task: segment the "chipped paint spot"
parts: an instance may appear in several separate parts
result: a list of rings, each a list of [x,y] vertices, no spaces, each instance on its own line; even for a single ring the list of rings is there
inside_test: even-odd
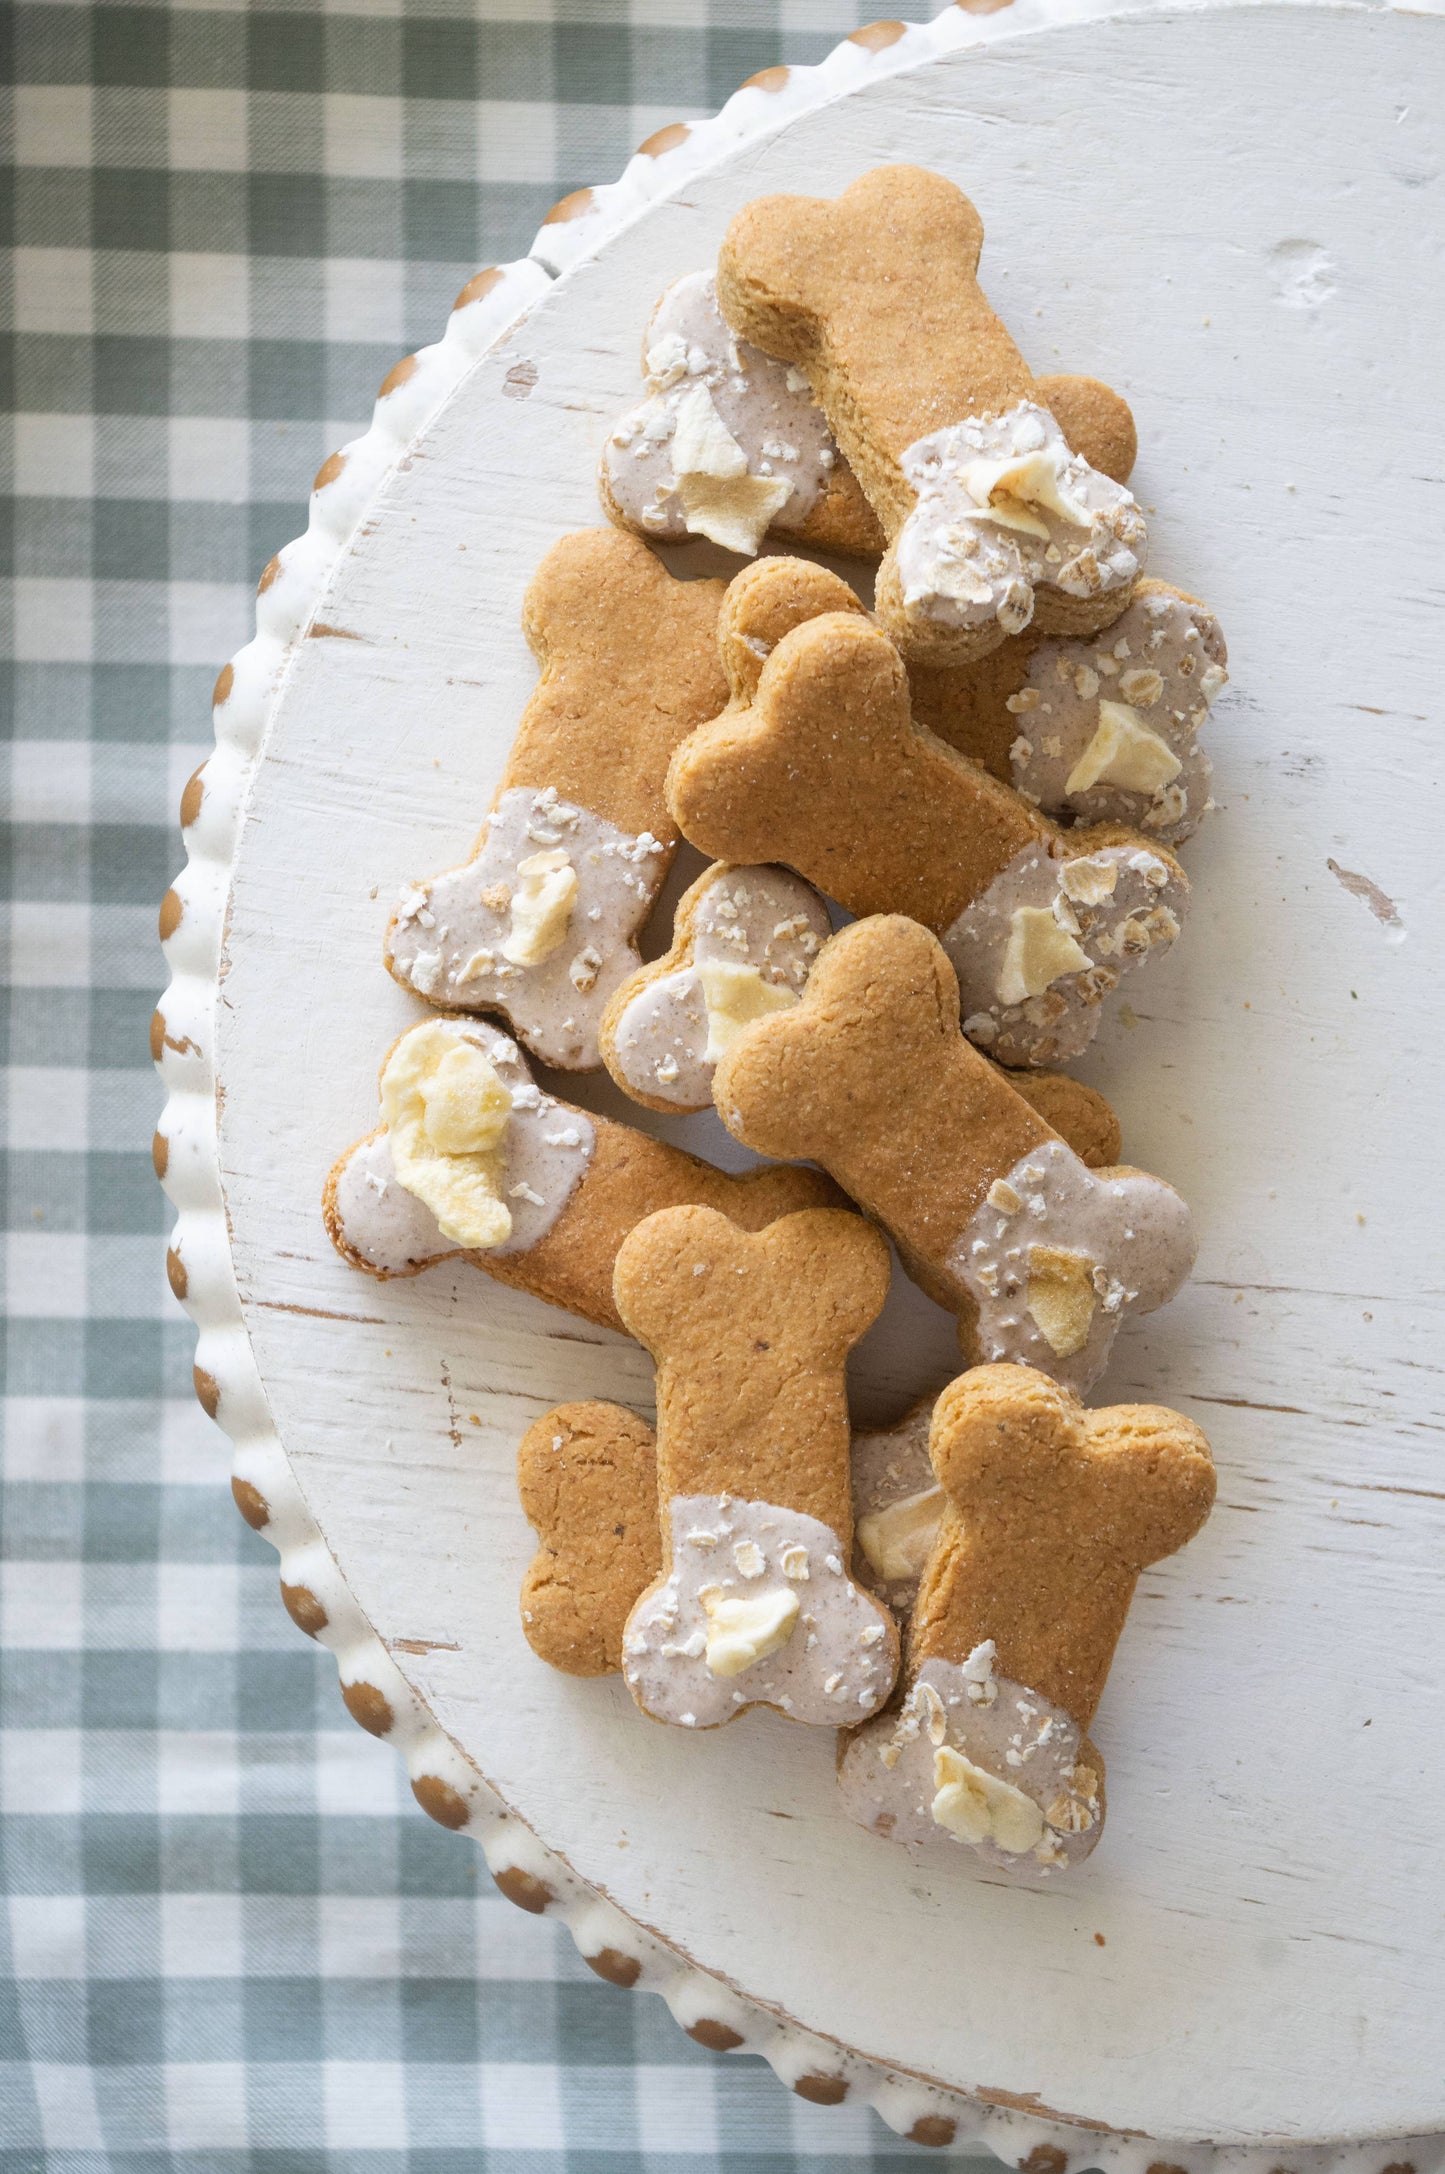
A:
[[[1395,903],[1371,878],[1345,868],[1329,857],[1326,864],[1328,869],[1345,890],[1365,903],[1376,919],[1389,928],[1404,933],[1404,922]]]

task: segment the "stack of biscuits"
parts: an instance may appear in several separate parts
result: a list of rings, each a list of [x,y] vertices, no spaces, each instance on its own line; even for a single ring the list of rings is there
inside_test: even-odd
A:
[[[1226,672],[1219,625],[1199,601],[1145,574],[1146,520],[1127,487],[1137,445],[1126,403],[1090,377],[1034,378],[977,285],[982,221],[956,185],[915,167],[871,171],[834,201],[767,197],[735,217],[715,265],[668,288],[644,337],[645,396],[608,434],[599,483],[611,525],[562,537],[533,575],[523,623],[542,668],[472,857],[404,889],[385,936],[388,970],[433,1009],[385,1057],[379,1128],[340,1157],[325,1189],[331,1239],[356,1269],[393,1278],[454,1258],[639,1341],[656,1362],[656,1423],[599,1400],[538,1417],[519,1446],[521,1503],[541,1542],[520,1595],[524,1633],[540,1661],[582,1677],[619,1673],[645,1716],[683,1730],[720,1727],[756,1705],[837,1734],[842,1805],[877,1836],[1044,1880],[1088,1856],[1104,1825],[1104,1763],[1087,1735],[1139,1573],[1199,1530],[1215,1494],[1209,1444],[1191,1421],[1160,1406],[1084,1407],[1123,1321],[1168,1302],[1194,1264],[1190,1211],[1168,1183],[1120,1162],[1119,1125],[1104,1098],[1058,1069],[1085,1050],[1115,989],[1179,938],[1189,887],[1175,851],[1207,812],[1210,766],[1197,737]],[[844,1367],[886,1300],[893,1260],[956,1320],[964,1372],[885,1431],[851,1431]],[[534,1077],[530,1060],[560,1073],[605,1069],[630,1103],[672,1114],[709,1109],[762,1162],[734,1176],[630,1124],[572,1106]],[[711,862],[677,904],[667,953],[644,965],[637,945],[683,838]],[[654,548],[704,536],[744,562],[732,580],[676,578]],[[812,553],[876,568],[872,604]]]

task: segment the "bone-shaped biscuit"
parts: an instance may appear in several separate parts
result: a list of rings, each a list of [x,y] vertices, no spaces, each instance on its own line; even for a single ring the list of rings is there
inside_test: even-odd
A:
[[[1159,580],[1143,579],[1126,611],[1103,632],[1074,640],[1045,637],[1032,627],[969,666],[914,666],[909,673],[914,720],[1058,820],[1133,823],[1153,840],[1175,845],[1194,832],[1209,805],[1211,765],[1197,738],[1215,696],[1227,680],[1225,642],[1217,620],[1199,601]]]
[[[833,201],[782,196],[757,199],[735,216],[719,253],[716,293],[733,331],[803,370],[890,541],[877,583],[879,614],[912,658],[963,663],[1034,621],[1045,631],[1079,634],[1107,625],[1126,605],[1145,550],[1145,523],[1130,492],[1074,453],[1017,348],[977,286],[983,222],[964,192],[941,177],[908,165],[874,169]],[[1098,404],[1116,399],[1099,386]]]
[[[837,1202],[835,1188],[818,1172],[765,1167],[736,1177],[628,1126],[563,1103],[539,1091],[518,1048],[506,1035],[483,1021],[439,1017],[408,1030],[389,1051],[382,1070],[383,1126],[348,1149],[329,1172],[322,1204],[331,1241],[350,1264],[380,1279],[410,1276],[442,1260],[460,1257],[489,1275],[603,1326],[621,1327],[611,1291],[614,1261],[627,1232],[658,1209],[694,1202],[724,1211],[746,1229],[754,1229],[795,1210]]]
[[[877,559],[884,549],[883,533],[799,372],[733,336],[718,310],[712,274],[700,271],[680,278],[663,293],[642,344],[647,397],[618,421],[604,449],[598,477],[603,504],[612,520],[640,535],[674,544],[703,535],[729,549],[753,555],[768,531],[818,549]]]
[[[1189,890],[1179,862],[1164,847],[1114,824],[1062,830],[995,777],[914,723],[906,670],[893,644],[858,608],[800,617],[812,603],[843,585],[817,569],[770,558],[746,570],[730,587],[720,622],[720,645],[734,693],[727,709],[681,744],[670,765],[666,795],[681,830],[700,850],[727,862],[782,861],[856,914],[904,912],[938,934],[958,974],[967,1033],[1012,1066],[1066,1061],[1087,1046],[1098,1026],[1101,1004],[1128,968],[1173,943]]]
[[[812,962],[832,931],[825,906],[812,888],[782,868],[715,865],[705,870],[678,902],[669,952],[628,978],[615,993],[602,1017],[599,1044],[605,1066],[624,1092],[643,1105],[665,1111],[710,1109],[715,1063],[752,1018],[796,1002]]]
[[[503,1013],[524,1045],[548,1064],[575,1071],[598,1067],[597,1026],[611,992],[641,963],[635,942],[669,868],[678,841],[662,795],[668,759],[684,735],[718,708],[726,692],[716,655],[715,625],[723,585],[716,581],[680,582],[636,538],[607,527],[566,536],[546,554],[526,592],[523,627],[543,669],[526,707],[492,806],[470,859],[438,876],[406,886],[386,932],[384,956],[395,978],[443,1010]]]
[[[569,1675],[596,1676],[620,1670],[623,1626],[637,1595],[658,1576],[661,1567],[654,1432],[644,1421],[625,1408],[597,1400],[562,1405],[541,1416],[526,1432],[518,1449],[517,1470],[520,1504],[541,1542],[521,1585],[523,1634],[540,1658]]]
[[[853,1735],[840,1756],[839,1783],[850,1814],[881,1835],[905,1843],[967,1844],[988,1864],[1036,1876],[1078,1862],[1096,1846],[1104,1818],[1103,1763],[1087,1736],[1141,1570],[1185,1544],[1203,1524],[1214,1501],[1215,1475],[1207,1441],[1195,1424],[1162,1406],[1122,1406],[1086,1412],[1072,1395],[1030,1368],[987,1365],[957,1379],[937,1401],[929,1440],[933,1466],[949,1502],[913,1610],[903,1705]]]
[[[642,344],[647,397],[618,420],[603,451],[598,488],[610,518],[641,536],[676,544],[700,535],[749,556],[759,549],[765,532],[825,551],[877,559],[886,547],[882,531],[837,445],[801,371],[735,336],[719,312],[712,274],[697,271],[673,282],[657,305]],[[1127,481],[1138,446],[1127,405],[1092,379],[1060,376],[1038,380],[1037,395],[1054,416],[1073,450],[1120,483]]]
[[[567,1674],[598,1675],[620,1671],[625,1619],[642,1592],[660,1574],[661,1552],[654,1430],[627,1407],[596,1400],[557,1407],[532,1423],[518,1450],[518,1478],[522,1506],[541,1543],[523,1579],[521,1606],[524,1634],[538,1657]],[[897,1612],[909,1608],[933,1546],[945,1502],[927,1455],[933,1399],[930,1395],[913,1406],[892,1427],[852,1433],[851,1490],[855,1519],[854,1577]]]
[[[883,1306],[889,1279],[888,1248],[868,1222],[838,1209],[791,1214],[752,1235],[711,1209],[685,1208],[654,1215],[632,1232],[619,1251],[613,1285],[625,1327],[651,1351],[657,1367],[657,1461],[664,1571],[631,1609],[623,1641],[623,1674],[637,1703],[654,1718],[690,1727],[720,1726],[752,1704],[771,1704],[799,1722],[832,1727],[874,1713],[888,1696],[898,1665],[893,1617],[847,1573],[853,1535],[844,1361]]]
[[[889,1231],[911,1276],[956,1318],[967,1359],[1010,1360],[1039,1367],[1082,1393],[1102,1373],[1121,1320],[1163,1305],[1181,1287],[1195,1251],[1190,1213],[1177,1193],[1161,1180],[1122,1165],[1093,1172],[960,1033],[952,970],[938,943],[918,924],[893,915],[857,922],[833,936],[820,955],[798,1006],[752,1025],[716,1069],[714,1101],[725,1124],[745,1145],[783,1160],[815,1160]]]
[[[604,1061],[619,1086],[640,1104],[665,1111],[710,1109],[716,1062],[753,1018],[795,1002],[818,951],[832,932],[825,910],[813,889],[779,868],[736,868],[714,863],[678,903],[670,951],[622,984],[604,1015],[600,1039]],[[1117,1163],[1121,1135],[1117,1117],[1102,1094],[1067,1075],[1038,1071],[1010,1073],[1011,1083],[1090,1168]]]

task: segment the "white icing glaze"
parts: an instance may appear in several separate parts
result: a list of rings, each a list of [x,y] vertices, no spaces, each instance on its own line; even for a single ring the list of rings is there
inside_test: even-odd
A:
[[[953,628],[973,628],[996,622],[1008,635],[1021,632],[1034,616],[1036,588],[1048,585],[1078,599],[1128,587],[1140,570],[1146,542],[1146,526],[1132,494],[1070,451],[1058,425],[1046,409],[1023,401],[1000,416],[968,419],[921,438],[903,454],[902,469],[919,497],[896,541],[896,563],[905,609],[911,616]],[[1015,458],[1034,464],[1047,497],[1011,497],[991,514],[988,485],[1003,463]]]
[[[755,1703],[776,1706],[798,1722],[834,1728],[874,1714],[890,1693],[897,1665],[897,1641],[891,1615],[848,1576],[839,1537],[820,1521],[796,1510],[724,1496],[674,1496],[668,1507],[672,1546],[671,1573],[641,1596],[628,1619],[624,1640],[623,1675],[638,1705],[655,1719],[684,1726],[717,1727]],[[781,1605],[795,1598],[798,1612],[788,1641],[737,1675],[714,1674],[707,1660],[710,1619],[704,1596],[715,1591],[728,1601],[776,1596]]]
[[[1147,1314],[1172,1298],[1190,1274],[1196,1249],[1190,1212],[1182,1197],[1164,1181],[1142,1172],[1094,1173],[1063,1142],[1054,1139],[1023,1156],[993,1187],[949,1252],[945,1268],[965,1286],[978,1305],[977,1343],[982,1360],[1015,1362],[1035,1367],[1082,1395],[1102,1374],[1120,1323],[1131,1313]],[[1061,1357],[1029,1309],[1030,1249],[1042,1247],[1078,1255],[1095,1300],[1082,1347]]]
[[[679,279],[666,291],[648,328],[646,356],[648,398],[619,420],[602,455],[608,488],[628,523],[658,540],[677,541],[705,531],[683,505],[673,458],[679,410],[699,386],[706,388],[717,416],[742,454],[748,476],[789,483],[791,495],[764,525],[788,534],[800,529],[823,493],[838,455],[826,421],[800,372],[734,336],[718,310],[712,274],[699,271]]]
[[[935,1535],[944,1507],[943,1493],[937,1484],[929,1454],[929,1436],[934,1400],[928,1397],[912,1407],[892,1428],[852,1434],[851,1469],[855,1529],[854,1576],[898,1613],[911,1610],[927,1551],[920,1531],[913,1561],[902,1575],[886,1575],[884,1567],[871,1561],[862,1528],[868,1526],[867,1539],[873,1539],[878,1518],[901,1502],[927,1502],[927,1528]]]
[[[1174,942],[1186,907],[1187,885],[1166,860],[1137,847],[1110,846],[1084,857],[1059,858],[1041,844],[1024,848],[956,919],[940,938],[959,978],[964,1032],[1002,1063],[1018,1066],[1050,1065],[1079,1056],[1096,1034],[1104,1000],[1125,971]],[[1077,945],[1085,964],[1055,977],[1041,993],[1010,1003],[1004,971],[1017,913],[1043,909]],[[1088,879],[1093,868],[1114,871],[1113,888],[1092,903],[1086,894],[1103,886]]]
[[[640,964],[635,940],[666,873],[671,846],[647,833],[635,837],[590,811],[559,799],[553,789],[515,788],[504,793],[486,820],[486,841],[474,859],[404,890],[387,937],[389,960],[396,974],[430,1002],[465,1011],[499,1010],[522,1041],[542,1061],[563,1069],[586,1070],[600,1065],[597,1037],[601,1012],[612,993]],[[506,954],[532,948],[530,925],[518,929],[511,905],[523,861],[564,850],[577,879],[563,938],[532,963],[518,963]]]
[[[501,1151],[503,1170],[501,1191],[511,1216],[511,1235],[502,1243],[486,1250],[490,1258],[527,1252],[555,1225],[590,1163],[596,1136],[591,1119],[583,1112],[542,1093],[533,1082],[524,1058],[511,1039],[485,1022],[458,1019],[426,1023],[432,1033],[441,1028],[483,1050],[513,1098]],[[340,1235],[347,1246],[386,1276],[404,1273],[462,1250],[442,1233],[431,1211],[400,1184],[384,1131],[358,1143],[338,1176],[335,1199]]]
[[[1015,789],[1053,817],[1123,821],[1144,829],[1168,843],[1176,843],[1196,830],[1208,805],[1211,766],[1196,737],[1215,695],[1226,682],[1223,639],[1216,619],[1205,608],[1164,590],[1140,595],[1106,631],[1087,640],[1040,642],[1030,658],[1027,684],[1007,701],[1019,727],[1010,755]],[[1073,792],[1067,782],[1098,731],[1100,700],[1126,702],[1175,755],[1180,766],[1177,776],[1150,794],[1105,781]]]
[[[988,1641],[963,1663],[927,1658],[900,1709],[881,1716],[850,1736],[840,1758],[838,1783],[848,1815],[881,1837],[910,1846],[973,1851],[984,1864],[1029,1879],[1040,1879],[1082,1861],[1097,1844],[1103,1825],[1097,1773],[1080,1759],[1083,1731],[1063,1709],[994,1670],[992,1641]],[[936,1754],[945,1746],[1038,1805],[1044,1825],[1038,1847],[1021,1852],[1000,1847],[992,1837],[968,1842],[934,1815],[938,1784]]]
[[[621,1085],[690,1111],[711,1106],[715,1062],[709,1057],[710,1019],[700,968],[713,961],[758,969],[765,983],[800,995],[817,951],[832,931],[819,895],[801,879],[777,867],[731,868],[710,886],[698,904],[694,918],[692,958],[688,964],[643,986],[622,1011],[614,1030],[615,1062]]]

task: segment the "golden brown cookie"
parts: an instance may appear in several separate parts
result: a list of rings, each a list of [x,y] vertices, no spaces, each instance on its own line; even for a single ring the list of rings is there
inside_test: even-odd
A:
[[[729,588],[718,634],[733,693],[729,706],[680,745],[669,769],[667,799],[681,830],[702,852],[734,863],[781,861],[854,913],[904,912],[938,934],[958,974],[967,1032],[1006,1064],[1050,1064],[1079,1054],[1097,1030],[1101,1004],[1126,969],[1174,941],[1189,886],[1169,851],[1116,824],[1063,831],[1004,784],[914,723],[905,668],[894,646],[857,606],[800,619],[800,613],[843,586],[834,577],[787,560],[767,559],[746,570]]]
[[[848,1574],[853,1532],[844,1369],[848,1352],[882,1309],[889,1281],[888,1247],[868,1222],[837,1209],[791,1214],[752,1234],[710,1209],[682,1208],[651,1216],[631,1233],[618,1253],[614,1292],[623,1323],[651,1352],[657,1365],[657,1459],[664,1572],[630,1611],[623,1643],[624,1678],[641,1708],[654,1718],[687,1727],[718,1727],[754,1703],[773,1705],[799,1722],[832,1727],[877,1711],[897,1673],[897,1634],[890,1614]]]
[[[518,1471],[523,1510],[543,1541],[523,1581],[523,1631],[539,1657],[566,1673],[593,1675],[620,1671],[623,1623],[641,1593],[660,1573],[661,1551],[654,1430],[627,1408],[601,1401],[560,1406],[532,1424],[519,1450]],[[937,1534],[945,1500],[928,1459],[928,1435],[934,1397],[916,1402],[892,1427],[852,1432],[850,1455],[855,1532],[854,1577],[898,1613],[909,1609]]]
[[[931,1460],[948,1504],[914,1607],[902,1708],[859,1731],[841,1751],[839,1782],[850,1813],[875,1832],[903,1843],[968,1844],[989,1865],[1037,1875],[1078,1862],[1097,1845],[1104,1818],[1103,1763],[1087,1736],[1141,1570],[1184,1545],[1202,1526],[1214,1501],[1215,1473],[1206,1437],[1190,1420],[1159,1406],[1122,1406],[1086,1412],[1071,1393],[1032,1369],[992,1364],[959,1377],[937,1400],[930,1435]]]
[[[533,1650],[550,1665],[573,1676],[598,1676],[620,1670],[623,1625],[638,1595],[661,1570],[654,1431],[641,1418],[614,1403],[586,1401],[558,1406],[531,1424],[518,1449],[517,1472],[521,1506],[541,1543],[522,1581],[521,1610],[524,1633]]]
[[[610,432],[599,467],[599,494],[612,521],[653,542],[681,543],[699,535],[751,556],[766,534],[831,553],[877,560],[886,546],[881,526],[835,442],[802,372],[734,336],[719,312],[712,274],[697,271],[673,282],[657,305],[643,340],[644,399],[625,413]],[[1038,379],[1035,392],[1059,423],[1072,450],[1120,483],[1127,482],[1138,449],[1132,415],[1123,400],[1092,378],[1060,375]]]
[[[546,1063],[573,1071],[598,1067],[597,1025],[610,994],[640,963],[636,944],[678,843],[662,792],[669,758],[685,734],[720,707],[726,694],[714,637],[722,583],[680,581],[636,538],[605,527],[566,536],[547,553],[526,592],[523,626],[541,667],[541,678],[523,713],[505,770],[471,857],[459,866],[405,888],[387,929],[383,956],[393,977],[443,1010],[503,1013],[523,1044]]]
[[[716,1069],[715,1104],[729,1131],[756,1151],[783,1159],[817,1161],[893,1237],[908,1273],[959,1319],[960,1342],[969,1359],[1006,1359],[1037,1366],[1082,1392],[1101,1374],[1121,1320],[1161,1305],[1179,1289],[1193,1264],[1194,1242],[1189,1211],[1172,1186],[1126,1166],[1092,1172],[959,1030],[953,972],[937,941],[916,923],[892,915],[854,923],[824,946],[798,1006],[751,1025]]]
[[[772,1168],[732,1176],[666,1143],[540,1092],[514,1042],[484,1021],[440,1017],[411,1028],[391,1047],[381,1072],[382,1126],[344,1152],[328,1175],[323,1204],[329,1236],[350,1264],[380,1279],[410,1275],[458,1254],[489,1275],[602,1325],[621,1327],[612,1296],[613,1265],[620,1245],[634,1225],[660,1208],[693,1202],[721,1210],[750,1230],[800,1208],[836,1203],[836,1189],[818,1172]]]
[[[889,540],[877,589],[880,616],[912,659],[962,663],[1035,621],[1046,631],[1078,635],[1106,626],[1126,606],[1146,548],[1145,522],[1128,490],[1075,453],[1018,350],[977,286],[983,227],[975,207],[957,186],[919,167],[875,168],[834,200],[779,196],[754,200],[730,224],[717,262],[717,298],[733,331],[804,372]],[[1117,467],[1131,452],[1116,395],[1077,379],[1059,398],[1072,412],[1074,431],[1105,447]]]
[[[605,510],[620,526],[659,542],[678,543],[702,535],[731,550],[753,555],[766,533],[842,555],[878,558],[885,547],[881,529],[800,373],[732,335],[717,307],[712,275],[699,271],[673,282],[659,301],[642,344],[646,397],[619,419],[607,439],[599,469],[599,489]]]

